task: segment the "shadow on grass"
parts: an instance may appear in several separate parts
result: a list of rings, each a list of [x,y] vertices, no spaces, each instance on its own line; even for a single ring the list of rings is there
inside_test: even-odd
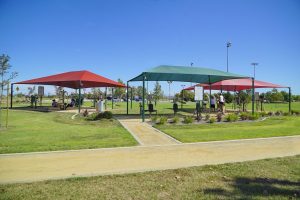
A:
[[[203,194],[216,195],[222,198],[226,198],[241,197],[244,199],[261,198],[300,198],[300,181],[296,182],[285,180],[265,178],[256,178],[239,177],[228,181],[231,188],[230,190],[226,190],[221,188],[213,188],[205,189]]]

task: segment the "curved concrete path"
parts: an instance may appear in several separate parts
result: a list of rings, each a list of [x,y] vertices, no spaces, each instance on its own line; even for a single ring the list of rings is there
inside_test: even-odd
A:
[[[218,164],[232,162],[236,162],[294,155],[300,154],[300,136],[292,136],[288,137],[283,137],[260,139],[253,139],[230,141],[167,145],[161,146],[144,146],[87,150],[35,153],[12,154],[0,155],[0,183],[25,182],[37,181],[51,179],[57,179],[78,176],[88,176],[123,173],[138,172],[156,170],[170,169],[211,164]]]

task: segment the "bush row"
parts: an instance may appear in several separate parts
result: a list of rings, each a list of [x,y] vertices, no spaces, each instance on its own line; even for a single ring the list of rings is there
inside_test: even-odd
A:
[[[203,120],[209,123],[212,123],[224,121],[229,122],[234,122],[239,120],[257,120],[261,118],[261,117],[272,116],[286,116],[291,115],[287,112],[277,111],[275,112],[261,112],[259,113],[257,112],[253,114],[249,112],[243,112],[238,114],[232,113],[229,114],[225,116],[222,115],[222,113],[218,113],[215,117],[211,117],[210,114],[207,114],[203,117],[200,113],[198,120],[200,120],[205,119]],[[168,122],[168,118],[164,116],[153,116],[151,119],[152,122],[156,124],[163,125],[167,123]],[[192,116],[185,116],[182,121],[184,124],[188,124],[193,123],[193,122],[198,119]],[[180,118],[176,115],[175,117],[171,119],[170,123],[174,123],[175,124],[180,122]],[[291,114],[294,115],[299,115],[300,113],[299,111],[292,111]]]
[[[104,119],[111,119],[113,115],[112,116],[112,112],[108,111],[104,111],[106,112],[98,113],[93,113],[89,115],[87,115],[85,119],[89,121],[94,121]]]

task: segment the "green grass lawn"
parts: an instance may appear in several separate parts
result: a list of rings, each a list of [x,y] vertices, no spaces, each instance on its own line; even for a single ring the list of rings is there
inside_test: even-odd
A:
[[[158,114],[173,114],[173,109],[172,111],[173,103],[165,100],[166,101],[159,101],[155,107],[156,110],[158,110]],[[279,111],[287,112],[288,110],[288,103],[265,103],[264,106],[265,111],[271,111],[275,112],[281,110]],[[107,109],[112,111],[115,114],[125,114],[126,112],[126,106],[127,108],[126,102],[116,102],[114,103],[114,107],[112,110],[112,105],[111,101],[107,101]],[[191,113],[193,113],[195,109],[195,102],[187,102],[187,103],[183,105],[183,110],[179,109],[179,114],[183,114],[183,115]],[[131,104],[129,101],[129,114],[139,114],[139,102],[132,101],[132,110],[131,108]],[[26,107],[30,106],[30,103],[28,103],[14,102],[14,107]],[[300,102],[292,102],[292,110],[296,110],[300,111]],[[87,100],[85,100],[84,103],[83,107],[89,107],[93,106],[93,101]],[[47,98],[43,100],[43,106],[51,106],[51,99]],[[233,108],[232,104],[226,104],[226,108],[228,109],[232,109]],[[247,109],[251,109],[251,104],[249,104]],[[4,106],[2,107],[6,107],[6,103],[2,105]],[[181,107],[179,103],[179,108]],[[147,109],[147,105],[146,103],[146,107]]]
[[[288,112],[289,106],[290,105],[286,102],[287,103],[264,103],[263,106],[265,111],[267,112],[271,111],[274,112],[279,111]],[[291,105],[291,109],[294,110],[300,111],[300,102],[292,102]],[[233,109],[233,105],[231,104],[227,104],[226,107],[228,109]],[[251,104],[252,103],[248,104],[247,109],[250,110],[252,109]],[[260,107],[259,108],[260,110]]]
[[[51,113],[47,113],[24,111],[15,111],[13,110],[9,112],[10,119],[9,124],[10,124],[8,129],[2,129],[0,132],[0,153],[32,152],[41,151],[80,149],[111,147],[130,146],[138,144],[133,137],[116,120],[86,121],[84,119],[80,118],[71,119],[72,114],[52,112]]]
[[[255,122],[239,122],[231,123],[227,122],[220,124],[200,124],[178,125],[156,125],[156,129],[157,128],[171,136],[182,142],[197,142],[212,141],[225,140],[240,139],[253,138],[270,137],[283,136],[300,135],[300,117],[292,116],[288,116],[286,117],[272,117],[267,119],[263,121]]]
[[[81,178],[75,178],[60,180],[45,181],[32,183],[14,184],[0,185],[0,199],[11,199],[15,200],[20,199],[77,199],[164,199],[222,199],[296,199],[300,197],[300,156],[298,156],[237,163],[187,168],[181,169],[120,175],[104,176]]]

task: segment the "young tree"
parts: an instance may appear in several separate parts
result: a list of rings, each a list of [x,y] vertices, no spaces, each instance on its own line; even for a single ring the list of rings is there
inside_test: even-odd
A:
[[[232,103],[232,102],[234,98],[234,96],[229,92],[225,92],[227,93],[223,93],[226,103]]]
[[[28,96],[34,95],[35,93],[36,88],[34,85],[33,87],[29,87],[27,88],[28,90]]]
[[[55,91],[56,97],[60,98],[58,97],[62,96],[62,91],[63,93],[64,88],[60,86],[53,86],[55,87]]]
[[[133,99],[136,94],[137,96],[137,88],[135,86],[131,86],[129,89],[128,94],[129,99],[130,99],[132,95]]]
[[[180,94],[179,95],[181,96],[177,96],[181,98],[184,97],[184,101],[193,101],[194,100],[194,96],[195,96],[194,92],[192,92],[188,90],[181,90]]]
[[[8,88],[10,80],[11,80],[17,76],[17,73],[15,72],[13,72],[9,74],[9,70],[11,67],[10,63],[9,65],[10,58],[8,55],[2,54],[0,57],[0,90],[1,88],[0,95],[0,128],[1,126],[1,122],[2,108],[2,104],[4,89],[6,87]]]
[[[161,99],[163,95],[163,90],[162,92],[161,86],[157,80],[154,87],[153,96],[153,98],[155,102],[155,106],[158,100],[159,102],[159,99]]]
[[[100,89],[101,88],[91,88],[92,98],[96,99],[100,97],[101,95],[103,99],[104,98],[103,93]]]
[[[251,90],[247,90],[246,92],[242,91],[241,90],[238,94],[238,97],[240,101],[240,102],[242,105],[242,111],[247,111],[247,106],[251,101]]]
[[[285,100],[284,99],[284,95],[283,97],[282,93],[278,92],[278,90],[274,88],[271,93],[271,98],[272,102],[281,101]]]
[[[136,95],[140,97],[144,96],[143,95],[143,87],[142,86],[138,86],[136,90]],[[145,94],[146,97],[146,87],[144,90]]]
[[[124,98],[126,93],[126,89],[122,87],[117,87],[114,92],[114,95],[118,98]],[[122,84],[124,84],[124,82],[120,79],[118,79],[118,82]]]
[[[288,93],[285,91],[283,91],[279,92],[282,94],[284,101],[288,102],[289,100],[289,93]]]

